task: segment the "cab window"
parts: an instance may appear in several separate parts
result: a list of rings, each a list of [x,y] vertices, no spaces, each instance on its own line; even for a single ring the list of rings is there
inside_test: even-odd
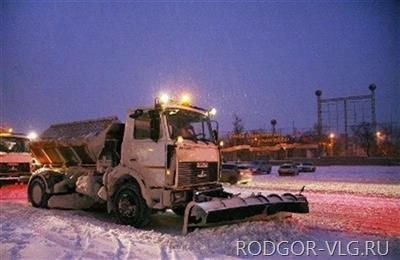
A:
[[[151,120],[149,115],[147,111],[140,116],[135,119],[134,128],[134,138],[137,139],[150,139],[151,137]]]

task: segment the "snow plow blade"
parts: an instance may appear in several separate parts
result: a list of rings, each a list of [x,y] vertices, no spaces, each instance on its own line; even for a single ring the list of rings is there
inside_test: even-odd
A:
[[[257,217],[264,217],[273,215],[280,212],[301,213],[309,213],[308,201],[302,194],[296,194],[286,193],[281,196],[275,194],[271,194],[267,196],[253,194],[247,198],[243,198],[238,196],[234,196],[230,198],[213,198],[212,200],[205,202],[190,202],[187,206],[185,210],[183,232],[185,234],[196,228],[243,221],[254,219]]]

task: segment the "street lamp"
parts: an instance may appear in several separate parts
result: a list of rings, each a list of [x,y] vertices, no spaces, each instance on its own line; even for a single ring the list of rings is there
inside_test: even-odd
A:
[[[330,153],[332,157],[333,155],[333,151],[334,143],[335,135],[334,133],[330,133],[329,135],[330,141],[329,148],[330,146]]]

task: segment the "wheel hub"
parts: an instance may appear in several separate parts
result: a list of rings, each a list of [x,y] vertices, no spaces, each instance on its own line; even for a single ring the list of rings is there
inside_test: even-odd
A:
[[[32,198],[35,203],[38,204],[40,203],[42,197],[42,193],[43,193],[42,189],[39,184],[35,185],[34,185],[32,189]]]
[[[135,216],[137,211],[137,206],[133,200],[127,194],[123,194],[125,195],[122,195],[120,200],[118,204],[118,209],[121,215],[125,217],[129,217],[130,218]]]

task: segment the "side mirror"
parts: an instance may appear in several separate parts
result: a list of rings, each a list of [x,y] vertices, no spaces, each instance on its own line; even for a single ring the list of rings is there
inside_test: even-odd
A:
[[[218,142],[218,131],[216,130],[212,130],[212,134],[216,143]]]
[[[158,111],[152,110],[153,111],[149,111],[150,119],[151,117],[150,126],[150,136],[153,141],[158,142],[158,140],[160,136],[160,116]]]
[[[142,114],[143,116],[143,110],[141,109],[137,109],[133,114],[129,115],[130,118],[135,119],[141,116]]]
[[[212,129],[212,134],[214,138],[215,142],[216,143],[217,143],[219,138],[218,134],[219,130],[219,125],[217,121],[213,120],[211,120],[211,124],[213,131]]]

